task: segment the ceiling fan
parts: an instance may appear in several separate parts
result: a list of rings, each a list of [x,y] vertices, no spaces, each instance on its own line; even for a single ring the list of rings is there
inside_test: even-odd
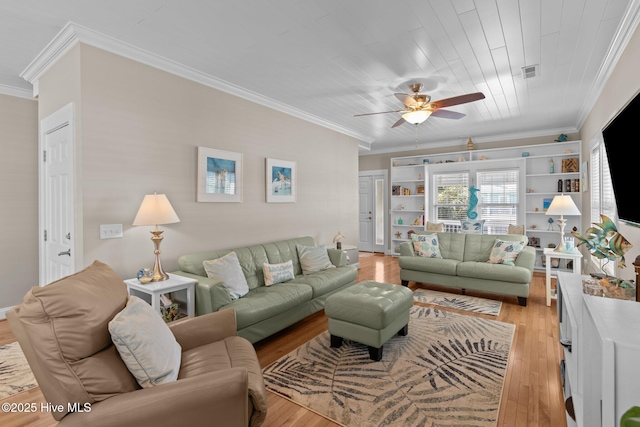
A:
[[[443,109],[443,107],[448,107],[463,104],[480,100],[485,98],[484,94],[479,92],[462,95],[431,102],[431,96],[419,93],[423,89],[423,84],[417,83],[409,85],[413,95],[402,93],[396,93],[394,94],[403,104],[405,108],[401,110],[396,110],[381,112],[360,114],[354,115],[354,117],[378,114],[395,113],[402,113],[402,117],[392,125],[392,129],[406,122],[417,125],[423,122],[430,116],[452,119],[459,119],[465,116],[465,114]]]

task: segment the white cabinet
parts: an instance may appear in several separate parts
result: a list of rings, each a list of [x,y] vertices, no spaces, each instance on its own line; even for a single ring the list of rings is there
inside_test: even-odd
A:
[[[563,194],[569,194],[578,208],[581,209],[582,194],[580,177],[581,157],[581,140],[524,147],[520,147],[520,153],[525,152],[529,154],[526,158],[526,187],[525,191],[526,221],[526,233],[532,243],[536,245],[538,254],[535,267],[538,270],[545,270],[544,259],[542,251],[551,244],[559,244],[560,239],[559,228],[556,222],[558,218],[546,215],[546,209],[556,195]],[[574,227],[580,233],[581,216],[566,216],[565,236],[569,236]],[[568,271],[573,270],[569,260],[558,260],[558,266],[552,265],[554,271],[558,269]],[[566,168],[576,171],[567,173]],[[553,170],[551,170],[550,161],[553,161]],[[563,163],[566,167],[563,173]],[[554,223],[549,223],[550,218]]]
[[[586,295],[582,291],[582,280],[590,277],[563,272],[558,272],[558,314],[559,338],[564,347],[564,369],[563,388],[566,398],[571,396],[576,417],[575,422],[567,416],[568,426],[618,426],[620,418],[625,411],[640,401],[640,304],[636,302]]]
[[[428,217],[429,208],[427,172],[428,165],[439,164],[446,168],[446,163],[463,162],[478,162],[489,160],[525,159],[525,185],[520,194],[520,208],[524,210],[525,234],[539,246],[535,270],[544,271],[542,250],[552,243],[558,244],[560,239],[556,218],[545,215],[545,203],[550,203],[554,196],[562,193],[571,195],[579,209],[581,208],[582,183],[580,179],[581,157],[581,141],[567,141],[501,148],[391,158],[391,201],[390,205],[391,255],[398,255],[399,245],[404,241],[408,241],[408,232],[424,229],[427,220],[438,222]],[[564,235],[569,235],[575,225],[580,233],[580,216],[568,217]],[[559,267],[553,267],[553,271],[571,271],[572,265],[567,265],[568,260],[560,260]],[[563,172],[563,163],[576,169],[575,172]],[[550,159],[554,164],[553,174],[550,169]],[[553,224],[548,223],[549,218],[554,220]],[[560,190],[558,181],[563,184]]]

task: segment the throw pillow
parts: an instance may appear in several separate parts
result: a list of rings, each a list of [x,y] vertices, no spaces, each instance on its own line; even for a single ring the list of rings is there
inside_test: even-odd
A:
[[[496,241],[490,253],[489,263],[498,264],[515,265],[515,260],[526,244],[526,240],[518,241],[505,241],[497,238]]]
[[[429,231],[433,231],[444,232],[444,223],[434,223],[427,221],[426,230]]]
[[[327,251],[324,245],[318,246],[307,246],[297,245],[297,250],[302,270],[304,275],[309,275],[324,270],[335,267],[330,261]]]
[[[293,265],[292,261],[290,260],[284,263],[274,264],[263,263],[263,270],[265,282],[265,286],[270,286],[274,284],[285,282],[291,280],[295,278],[294,274]]]
[[[432,258],[442,258],[441,252],[440,252],[438,235],[434,233],[435,234],[416,234],[412,235],[412,239],[415,252],[417,256]]]
[[[524,235],[525,233],[524,229],[524,225],[515,225],[509,224],[507,234],[515,234]]]
[[[147,303],[138,297],[130,296],[124,309],[114,316],[107,326],[112,340],[123,361],[141,387],[146,388],[161,384],[172,382],[177,379],[180,367],[182,350],[168,326],[157,312]]]
[[[461,220],[461,232],[466,233],[482,234],[483,230],[484,220],[467,221],[463,220],[462,222]]]
[[[203,265],[208,277],[223,283],[225,287],[229,292],[233,298],[239,298],[245,295],[249,292],[249,288],[246,278],[243,273],[236,253],[232,252],[222,257],[209,261],[203,261]]]

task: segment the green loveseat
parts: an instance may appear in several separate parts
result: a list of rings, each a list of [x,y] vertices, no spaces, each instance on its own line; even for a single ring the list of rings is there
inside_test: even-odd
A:
[[[497,238],[507,241],[528,240],[524,235],[492,235],[437,232],[442,258],[431,258],[416,256],[412,242],[405,242],[400,245],[399,267],[402,284],[406,287],[410,281],[463,289],[468,289],[491,293],[516,296],[520,305],[526,306],[536,257],[535,248],[527,246],[519,253],[513,266],[509,265],[487,263],[490,253]],[[433,231],[421,231],[416,234],[433,234]]]
[[[308,246],[315,246],[314,240],[310,236],[232,249],[211,251],[180,256],[178,262],[180,270],[173,273],[196,279],[197,283],[195,288],[196,316],[228,308],[236,309],[237,335],[245,338],[254,343],[275,333],[324,308],[325,301],[328,296],[344,288],[355,284],[357,276],[357,267],[346,265],[346,255],[342,250],[327,249],[329,259],[336,268],[332,268],[308,275],[303,275],[297,251],[297,245]],[[236,252],[250,289],[249,294],[234,300],[223,284],[207,277],[202,261],[217,259],[232,252]],[[266,287],[263,272],[263,263],[278,264],[292,260],[295,278],[287,282]]]

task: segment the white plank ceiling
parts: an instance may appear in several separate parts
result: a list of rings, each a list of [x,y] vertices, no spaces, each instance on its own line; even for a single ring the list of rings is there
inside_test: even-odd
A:
[[[0,92],[12,94],[31,92],[31,84],[19,76],[69,21],[197,71],[296,112],[303,117],[356,136],[374,152],[415,149],[417,137],[419,146],[458,144],[470,137],[479,140],[576,131],[584,121],[616,57],[616,42],[635,28],[638,0],[210,0],[0,0]],[[432,117],[418,126],[407,124],[391,129],[401,114],[395,113],[358,117],[354,114],[402,109],[393,92],[410,92],[408,83],[416,81],[424,84],[423,92],[436,100],[478,91],[485,93],[485,100],[447,108],[467,115],[459,120]],[[524,80],[521,67],[537,65],[537,76]]]

